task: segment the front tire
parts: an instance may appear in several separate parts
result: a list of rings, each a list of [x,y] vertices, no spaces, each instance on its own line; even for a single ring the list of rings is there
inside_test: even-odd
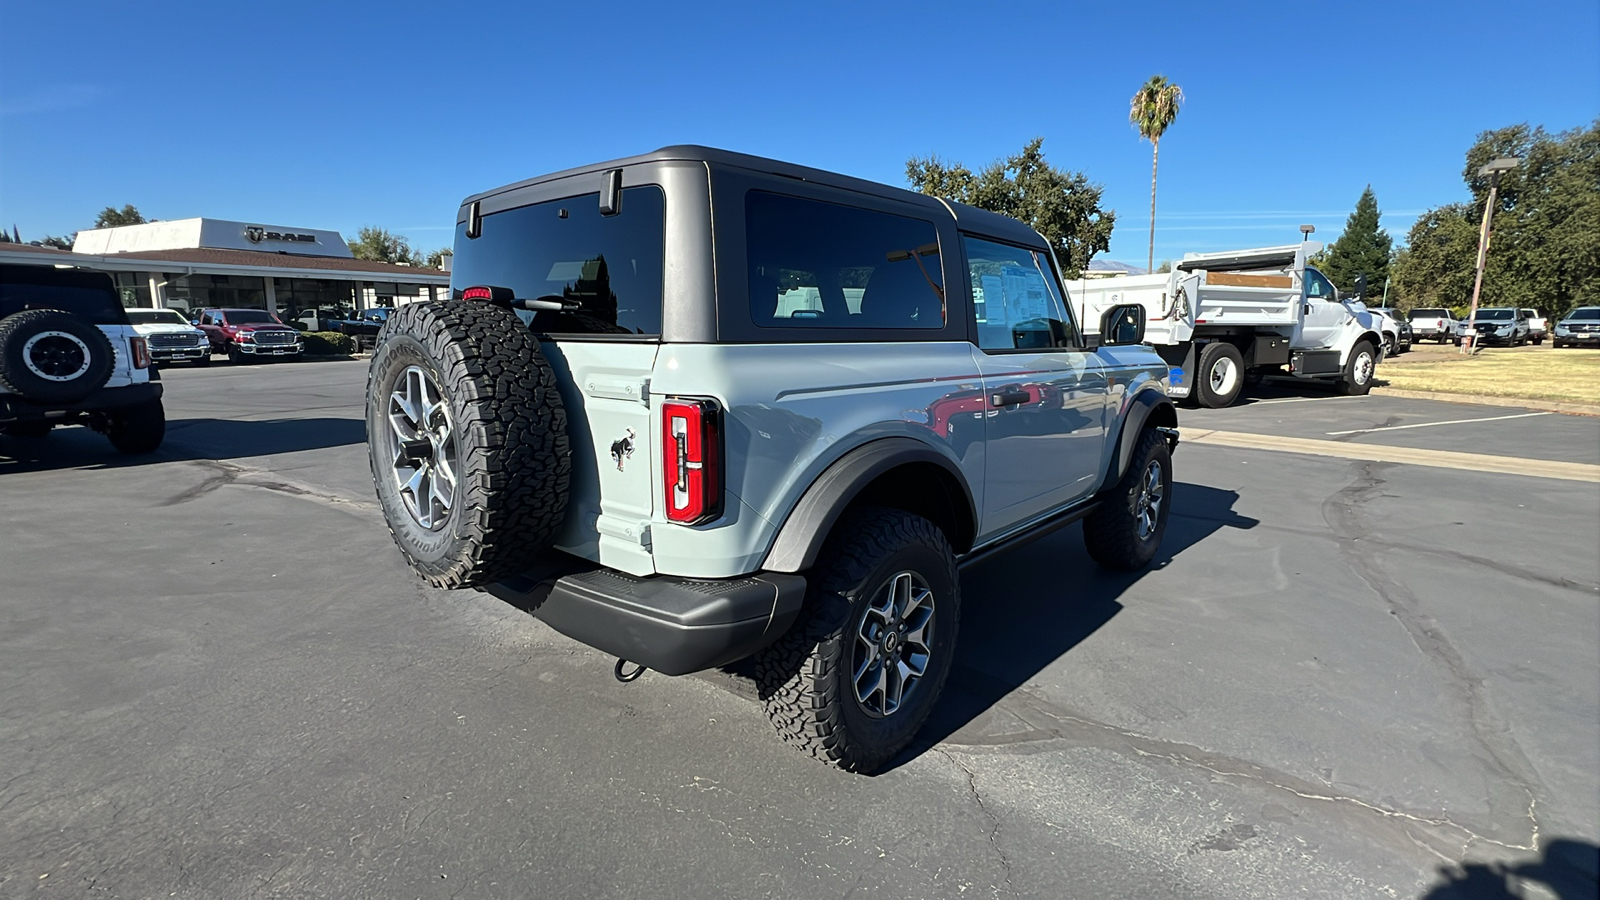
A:
[[[227,348],[226,353],[230,363],[234,365],[241,365],[246,364],[248,360],[246,355],[241,352],[236,345],[230,344]]]
[[[1172,480],[1170,449],[1162,433],[1148,428],[1140,436],[1127,470],[1115,486],[1102,497],[1101,505],[1083,523],[1084,544],[1090,556],[1103,567],[1123,571],[1137,571],[1148,565],[1160,547],[1169,515]]]
[[[927,519],[901,510],[870,508],[852,511],[836,527],[811,574],[805,610],[790,631],[756,657],[757,682],[767,715],[783,740],[824,763],[852,772],[871,772],[883,766],[912,741],[934,707],[951,668],[959,623],[960,589],[952,550],[944,534]]]
[[[196,358],[193,362],[194,367],[208,367],[211,363],[211,358],[209,354]]]
[[[421,577],[439,589],[478,586],[520,573],[534,556],[547,549],[563,522],[568,501],[571,460],[566,418],[554,373],[527,326],[511,310],[480,303],[448,301],[409,304],[397,310],[384,327],[369,370],[367,412],[369,462],[387,525],[404,558]]]
[[[1369,392],[1376,369],[1376,353],[1370,342],[1364,340],[1357,343],[1348,357],[1340,385],[1340,392],[1346,395],[1364,395]]]
[[[116,412],[111,418],[106,434],[113,446],[124,454],[144,454],[154,452],[163,444],[165,429],[164,407],[160,399],[156,399]]]
[[[1218,341],[1206,345],[1200,356],[1196,386],[1196,394],[1201,405],[1211,408],[1221,408],[1229,406],[1237,399],[1244,385],[1242,356],[1237,348],[1228,342]]]

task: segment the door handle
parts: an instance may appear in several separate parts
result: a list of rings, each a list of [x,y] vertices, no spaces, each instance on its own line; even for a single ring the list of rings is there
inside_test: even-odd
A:
[[[998,408],[1020,405],[1027,402],[1031,399],[1031,395],[1025,391],[1001,391],[991,395],[991,406]]]

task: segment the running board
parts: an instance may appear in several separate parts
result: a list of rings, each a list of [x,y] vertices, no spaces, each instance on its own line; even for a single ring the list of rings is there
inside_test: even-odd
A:
[[[1051,534],[1092,514],[1100,504],[1099,499],[1092,499],[1078,506],[1071,507],[1020,532],[972,551],[957,558],[957,565],[960,570],[985,561],[995,556],[1019,548]]]

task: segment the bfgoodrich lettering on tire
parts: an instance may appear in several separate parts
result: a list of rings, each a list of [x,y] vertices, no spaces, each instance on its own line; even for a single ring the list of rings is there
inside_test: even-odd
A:
[[[782,739],[822,761],[855,772],[873,772],[909,744],[930,713],[948,675],[958,633],[960,593],[952,551],[943,533],[928,520],[896,509],[865,509],[852,512],[836,527],[811,574],[805,611],[788,633],[756,658],[757,679],[765,709]]]
[[[437,588],[479,586],[520,572],[530,558],[547,547],[563,522],[569,489],[570,455],[565,413],[552,371],[528,327],[511,311],[487,304],[448,301],[410,304],[396,308],[380,332],[369,372],[367,414],[369,458],[379,501],[396,544],[416,572]]]

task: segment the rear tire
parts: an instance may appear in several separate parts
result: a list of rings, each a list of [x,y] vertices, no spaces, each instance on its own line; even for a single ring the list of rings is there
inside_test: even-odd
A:
[[[1101,497],[1101,505],[1084,521],[1083,532],[1086,549],[1091,557],[1102,566],[1120,571],[1137,571],[1148,565],[1159,549],[1169,514],[1172,486],[1170,449],[1162,433],[1148,428],[1140,436],[1126,471],[1116,485]]]
[[[1376,369],[1376,353],[1370,342],[1364,340],[1357,343],[1348,357],[1342,379],[1339,383],[1341,393],[1348,395],[1364,395],[1369,392]]]
[[[160,399],[156,398],[140,405],[117,411],[112,415],[106,434],[113,446],[123,454],[142,454],[154,452],[163,444],[165,429],[164,407]]]
[[[1237,399],[1244,385],[1244,370],[1242,356],[1237,348],[1226,342],[1218,341],[1206,345],[1200,356],[1195,385],[1195,393],[1200,405],[1211,408],[1221,408],[1229,406]]]
[[[476,302],[446,301],[409,304],[396,310],[382,330],[369,370],[367,412],[369,459],[376,489],[390,531],[403,556],[422,578],[439,588],[477,587],[521,572],[537,554],[548,548],[564,519],[570,485],[570,452],[566,418],[554,373],[527,326],[511,310]]]
[[[934,707],[952,665],[959,622],[960,591],[953,553],[945,535],[927,519],[900,510],[869,508],[851,511],[837,526],[812,572],[804,612],[788,633],[755,657],[757,680],[765,710],[781,739],[822,762],[853,772],[871,772],[883,766],[912,741]]]

